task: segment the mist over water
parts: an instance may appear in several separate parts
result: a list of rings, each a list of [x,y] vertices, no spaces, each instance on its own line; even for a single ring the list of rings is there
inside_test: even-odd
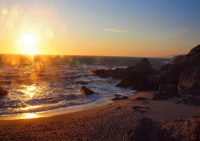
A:
[[[71,107],[78,105],[83,107],[88,104],[102,99],[114,97],[114,94],[117,93],[128,96],[134,94],[134,91],[129,88],[121,88],[114,86],[120,82],[120,80],[109,78],[100,78],[91,73],[92,70],[101,69],[114,69],[117,67],[123,67],[123,68],[136,65],[142,58],[111,57],[91,57],[69,56],[45,56],[39,55],[35,56],[15,55],[1,55],[0,76],[0,85],[9,92],[7,95],[0,97],[0,118],[11,115],[16,115],[26,113],[32,114],[39,113],[47,111],[56,110]],[[155,58],[148,58],[154,69],[159,69],[163,65],[172,60],[171,59]],[[96,94],[90,96],[86,96],[78,92],[83,85],[99,93],[98,95]]]

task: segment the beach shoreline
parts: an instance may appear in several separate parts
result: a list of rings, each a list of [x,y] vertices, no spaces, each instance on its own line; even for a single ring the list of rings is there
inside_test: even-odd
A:
[[[147,117],[156,121],[157,122],[166,122],[178,118],[191,118],[198,115],[200,110],[200,107],[189,106],[182,104],[175,104],[173,100],[167,100],[161,101],[153,100],[137,101],[132,99],[142,96],[147,96],[147,100],[154,92],[138,92],[138,93],[126,100],[118,100],[114,101],[112,105],[107,105],[73,113],[49,117],[28,119],[10,120],[0,120],[0,139],[3,140],[50,140],[80,140],[99,140],[106,139],[110,140],[119,139],[128,139],[127,132],[133,128],[138,124],[138,120]],[[143,108],[139,111],[133,109],[134,106],[139,106]]]

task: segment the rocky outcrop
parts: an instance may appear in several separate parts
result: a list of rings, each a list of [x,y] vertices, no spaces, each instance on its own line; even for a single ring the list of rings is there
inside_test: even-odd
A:
[[[191,69],[190,69],[183,72],[180,76],[180,81],[178,85],[179,96],[182,97],[187,96],[185,95],[190,95],[195,96],[200,95],[200,67],[195,68]]]
[[[151,141],[149,140],[158,141],[199,141],[200,139],[200,116],[195,116],[195,117],[187,119],[180,118],[172,120],[168,122],[164,123],[157,122],[152,119],[146,117],[139,120],[137,125],[131,130],[127,133],[128,137],[129,140],[140,141]]]
[[[166,97],[177,96],[178,96],[178,90],[176,85],[168,84],[160,84],[159,88],[159,92],[164,95],[166,95]]]
[[[117,79],[122,79],[127,77],[127,74],[128,76],[131,72],[132,68],[131,67],[126,69],[122,68],[117,68],[113,70],[107,70],[103,69],[99,70],[96,70],[92,73],[94,73],[100,77],[102,78],[111,77]]]
[[[5,95],[9,92],[1,87],[0,88],[0,96],[1,96]]]
[[[164,140],[181,141],[199,141],[200,139],[200,119],[198,116],[193,118],[188,119],[184,119],[180,118],[179,119],[175,119],[166,123],[163,123],[162,126],[160,134],[163,138]]]
[[[131,88],[138,91],[143,90],[143,91],[150,90],[154,90],[158,89],[159,84],[158,81],[159,81],[156,75],[158,72],[157,71],[153,69],[151,65],[147,59],[142,59],[139,63],[129,74],[126,78],[122,79],[120,83],[115,86],[120,87],[133,87]]]
[[[120,87],[133,87],[131,88],[138,91],[142,91],[157,90],[159,87],[159,79],[157,75],[134,75],[136,76],[131,76],[125,79],[122,79],[120,83],[115,86]]]
[[[159,137],[159,133],[158,126],[159,128],[159,123],[156,122],[151,119],[147,118],[143,118],[139,120],[138,124],[135,128],[134,130],[130,130],[127,135],[129,136],[129,140],[140,141],[159,141],[162,139]]]
[[[195,106],[200,106],[200,95],[198,96],[194,96],[188,95],[186,96],[180,100],[180,103],[182,103],[186,105]]]
[[[151,100],[163,100],[174,96],[178,96],[178,93],[177,86],[169,84],[160,84],[159,89],[159,91],[155,92],[155,93]]]
[[[200,45],[196,46],[195,48],[191,49],[191,50],[188,54],[188,55],[192,55],[199,54],[200,52]]]
[[[184,56],[180,56],[177,58],[172,62],[166,65],[162,66],[160,70],[161,70],[161,72],[173,70],[174,71],[180,72],[185,70],[187,69],[194,68],[200,66],[200,54],[199,49],[200,51],[200,45],[197,46],[191,50],[188,54]]]
[[[142,71],[149,72],[150,73],[154,71],[150,63],[149,62],[145,57],[144,60],[143,58],[135,68],[135,71]]]
[[[82,86],[80,90],[80,93],[87,95],[91,95],[96,93],[92,90],[91,90],[88,88],[84,86]]]
[[[125,69],[105,70],[99,70],[95,71],[96,74],[101,77],[110,77],[122,79],[120,83],[115,86],[120,87],[130,87],[135,90],[140,91],[149,91],[154,90],[158,91],[155,95],[153,99],[165,99],[174,96],[179,96],[183,98],[184,98],[188,96],[193,96],[194,99],[197,95],[200,95],[200,45],[199,45],[194,48],[186,55],[182,55],[175,58],[174,61],[161,67],[160,71],[159,72],[154,70],[151,65],[147,59],[143,59],[139,62],[137,66],[130,67]],[[189,99],[187,97],[186,101]],[[195,102],[197,101],[193,102],[191,103],[197,103]]]

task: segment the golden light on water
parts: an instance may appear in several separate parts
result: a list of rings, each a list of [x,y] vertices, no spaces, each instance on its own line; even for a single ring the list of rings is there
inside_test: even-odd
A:
[[[19,66],[20,64],[20,57],[18,56],[11,56],[11,65],[15,66]]]
[[[24,113],[24,119],[26,119],[37,118],[37,115],[33,113]]]
[[[3,63],[6,64],[10,63],[11,61],[11,59],[9,55],[3,55],[2,58]]]
[[[25,93],[31,97],[32,98],[34,96],[36,87],[35,85],[30,85],[32,86],[27,86],[27,89]]]

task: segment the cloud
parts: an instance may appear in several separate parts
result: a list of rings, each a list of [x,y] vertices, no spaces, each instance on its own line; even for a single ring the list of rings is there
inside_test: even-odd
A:
[[[122,33],[128,33],[129,31],[122,30],[114,29],[104,29],[104,30],[113,32]]]
[[[173,37],[178,38],[183,38],[187,36],[183,35],[187,32],[188,32],[188,30],[184,30],[186,31],[178,32],[174,33],[173,36]]]
[[[160,41],[172,41],[176,39],[169,38],[171,39],[166,39],[164,38]]]
[[[171,41],[176,40],[180,38],[184,38],[187,36],[184,34],[188,32],[188,30],[184,30],[181,32],[176,32],[170,35],[163,37],[152,40],[154,41],[158,41],[156,40],[165,41]]]

